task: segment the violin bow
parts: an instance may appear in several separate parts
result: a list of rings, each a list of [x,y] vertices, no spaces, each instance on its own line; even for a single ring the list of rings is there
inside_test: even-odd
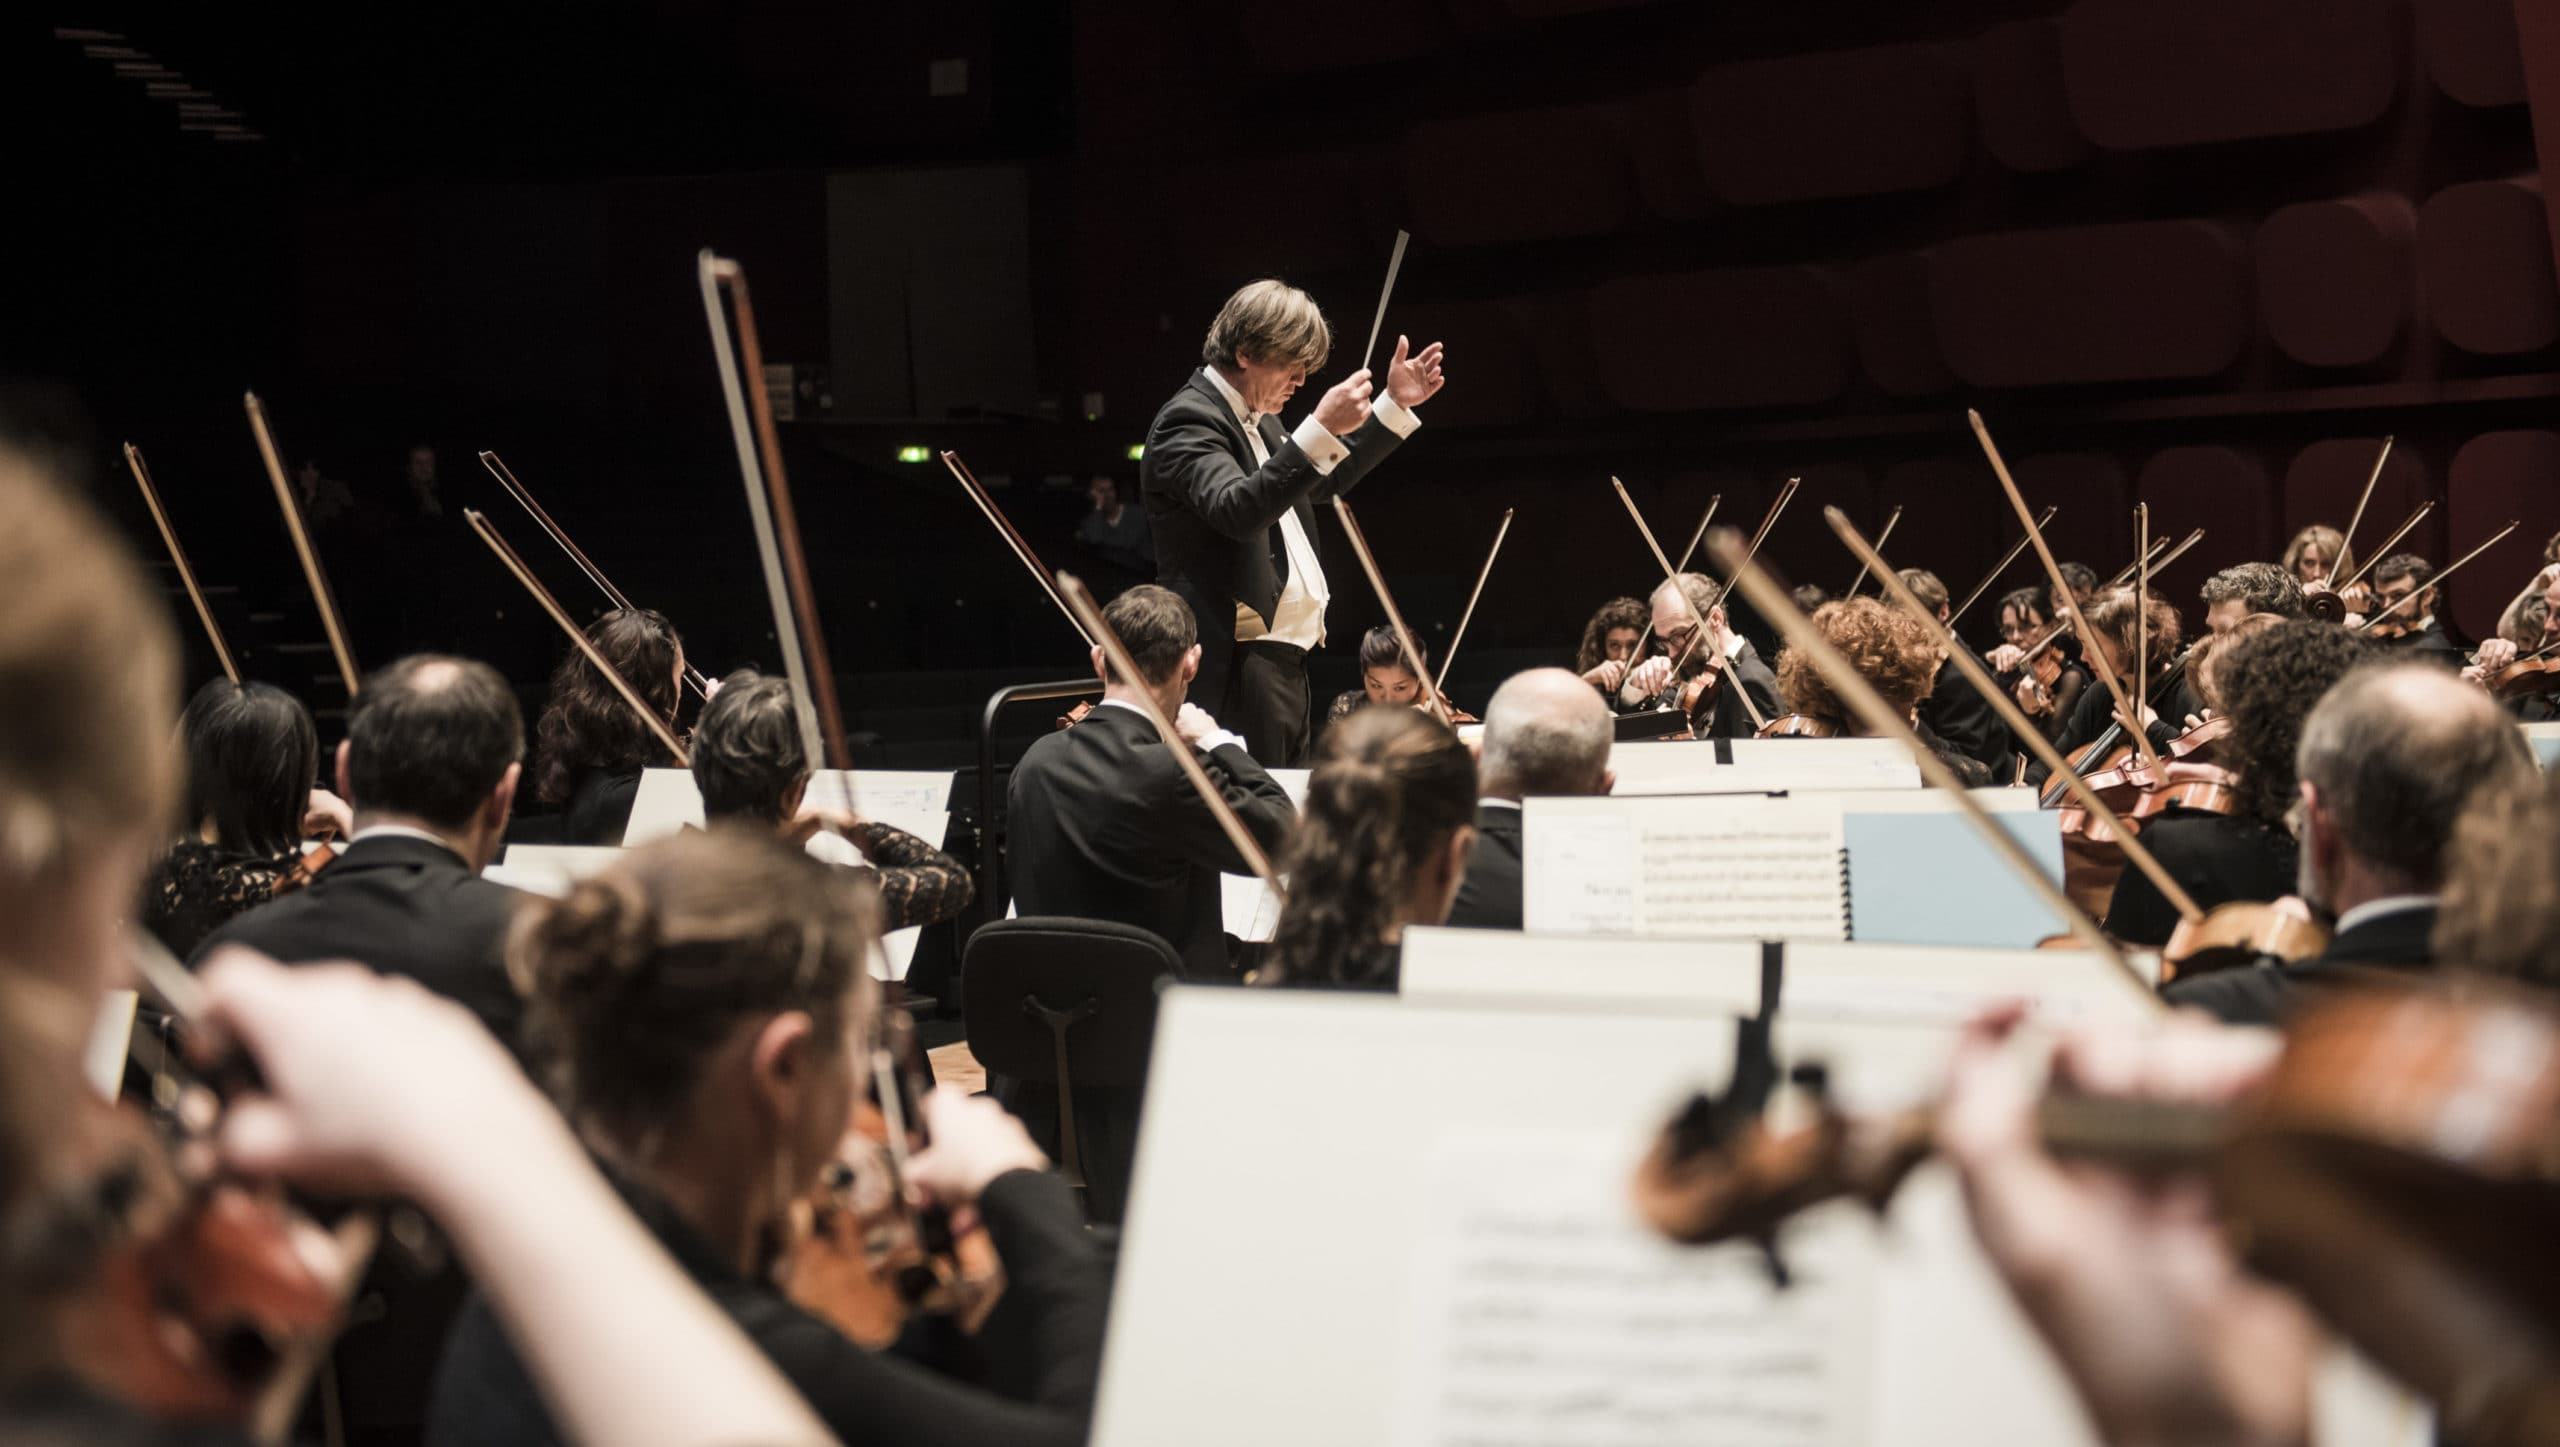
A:
[[[1918,738],[1912,727],[1830,643],[1772,578],[1749,563],[1727,534],[1709,541],[1709,552],[1732,569],[1733,583],[1751,602],[1821,674],[1836,696],[1858,716],[1873,736],[1896,739],[1908,749],[1925,780],[1952,797],[1992,849],[2085,946],[2149,991],[2150,987],[2115,945],[2028,856],[2023,846],[1972,797],[1952,770]]]
[[[1686,571],[1720,507],[1721,493],[1712,496],[1697,528],[1680,558],[1678,571]],[[1629,655],[1629,668],[1642,659],[1646,646],[1653,635],[1648,609],[1647,621]],[[1620,484],[1621,501],[1626,501],[1632,514],[1633,506]]]
[[[1384,317],[1387,313],[1395,284],[1409,241],[1409,233],[1400,228],[1396,234],[1381,295],[1363,356],[1362,366],[1364,370],[1371,366],[1378,337],[1382,329]]]
[[[122,448],[126,462],[141,491],[182,584],[203,627],[224,674],[236,686],[242,682],[241,673],[166,514],[142,455],[135,445],[127,441]]]
[[[624,677],[606,658],[513,549],[496,530],[483,513],[466,507],[462,515],[467,526],[484,542],[570,640],[572,644],[643,721],[673,757],[678,767],[689,767],[689,756],[666,719],[648,704],[631,681]]]
[[[775,622],[776,635],[795,700],[807,758],[838,770],[849,766],[831,659],[819,622],[768,395],[762,385],[763,360],[746,277],[738,263],[706,248],[698,255],[697,274]],[[722,291],[734,297],[736,338],[734,351]],[[742,370],[759,381],[752,390],[741,385]]]
[[[2357,570],[2345,585],[2332,591],[2342,594],[2356,586],[2385,558],[2391,555],[2391,550],[2430,514],[2436,505],[2433,499],[2421,502],[2406,521],[2390,535],[2362,567]]]
[[[1459,624],[1444,655],[1438,676],[1431,685],[1435,695],[1441,691],[1485,585],[1514,518],[1515,509],[1506,508],[1489,551],[1473,588]]]
[[[1394,633],[1418,685],[1428,685],[1430,674],[1398,607],[1390,594],[1380,569],[1346,500],[1337,495],[1332,501],[1356,554]],[[1452,726],[1448,707],[1433,687],[1425,700],[1426,711],[1445,725]]]
[[[331,586],[312,542],[299,505],[284,472],[263,404],[254,392],[244,393],[244,405],[256,442],[296,552],[319,611],[326,637],[350,701],[358,691],[360,678]]]
[[[615,608],[625,611],[636,611],[630,599],[620,591],[534,498],[493,450],[480,450],[477,455],[483,465]],[[708,682],[705,675],[688,663],[684,676],[684,683],[700,697],[709,698]]]
[[[2029,546],[2029,541],[2023,534],[2003,555],[1954,609],[1950,615],[1950,624],[1960,621],[1965,612],[1987,592],[1999,578]],[[2058,504],[2047,508],[2039,521],[2039,527],[2048,526],[2059,512]]]
[[[2102,590],[2122,586],[2139,574],[2145,583],[2203,540],[2207,531],[2199,527],[2173,548],[2167,546],[2165,539],[2149,544],[2144,556],[2152,559],[2146,568],[2140,559],[2130,563],[2102,585]],[[2072,629],[2067,620],[2054,626],[2025,651],[2031,657],[2041,653],[2054,642]],[[2056,509],[2048,508],[2047,521]],[[2023,538],[2020,547],[2026,546]]]
[[[2361,632],[2408,606],[2425,593],[2440,589],[2443,583],[2458,571],[2517,530],[2522,520],[2512,518],[2506,525],[2463,556],[2436,573],[2424,588],[2414,589],[2397,602],[2367,617],[2350,631]]]
[[[1990,670],[1957,644],[1954,631],[1941,624],[1883,559],[1878,545],[1869,543],[1838,508],[1825,508],[1826,521],[1846,547],[1875,569],[1885,596],[1929,629],[1969,684],[2057,778],[2065,779],[2073,798],[2111,830],[2129,859],[2157,888],[2182,918],[2191,922],[2202,919],[2204,910],[2140,841],[2136,833],[2065,760],[2059,751],[2000,688]]]
[[[1969,409],[1966,417],[2016,514],[2028,531],[2029,539],[2052,585],[2054,599],[2083,643],[2084,659],[2109,691],[2121,716],[2134,722],[2132,739],[2155,777],[2162,777],[2162,764],[2145,728],[2139,726],[2141,713],[2127,697],[2123,685],[2106,659],[2043,534],[2036,525],[2018,487],[1979,412]],[[2148,626],[2147,616],[2138,615],[2134,623],[2139,637]]]
[[[1893,509],[1879,533],[1876,541],[1879,549],[1888,543],[1904,512],[1904,507],[1898,504]],[[1850,587],[1843,595],[1844,599],[1857,597],[1870,570],[1864,562]]]
[[[954,450],[945,450],[939,454],[946,467],[1040,587],[1091,648],[1095,641],[1067,604],[1054,577]]]
[[[2163,553],[2143,570],[2146,577],[2156,576],[2164,571],[2195,546],[2201,542],[2206,535],[2206,529],[2197,528],[2177,545]]]
[[[1707,635],[1707,620],[1700,615],[1679,583],[1679,570],[1674,568],[1620,479],[1612,476],[1612,484],[1657,562],[1665,571],[1665,582],[1681,599],[1684,608],[1699,625],[1673,664],[1673,681],[1677,682],[1680,669]],[[1752,551],[1755,555],[1759,543],[1796,489],[1799,479],[1788,479],[1753,540]],[[1767,722],[1745,690],[1737,682],[1736,689],[1755,731],[1766,726]]]
[[[2322,586],[2334,588],[2337,573],[2345,558],[2352,548],[2353,541],[2395,443],[2395,435],[2386,435],[2368,477],[2335,556],[2331,558]]]
[[[1058,582],[1063,598],[1078,621],[1104,655],[1111,674],[1128,682],[1131,701],[1144,713],[1241,858],[1279,896],[1284,887],[1266,852],[1239,818],[1200,763],[1190,742],[1182,738],[1145,685],[1145,678],[1114,631],[1109,627],[1090,592],[1073,574],[1059,574]]]
[[[2145,566],[2135,569],[2136,604],[2136,668],[2134,672],[2136,696],[2148,703],[2150,679],[2147,665],[2149,580],[2152,570]],[[2148,501],[2138,501],[2133,509],[2137,536],[2137,558],[2148,559],[2151,552]],[[2127,727],[2140,729],[2139,715],[2128,715]]]

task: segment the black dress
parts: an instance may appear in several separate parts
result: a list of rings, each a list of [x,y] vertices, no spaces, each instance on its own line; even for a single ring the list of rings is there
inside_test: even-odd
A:
[[[561,842],[572,845],[621,846],[643,771],[634,768],[626,770],[583,770],[563,811]]]
[[[154,866],[145,886],[141,922],[171,953],[182,960],[191,956],[206,936],[236,916],[270,900],[301,859],[298,848],[271,855],[245,854],[193,839],[173,846]]]
[[[917,836],[876,821],[864,821],[853,830],[856,844],[871,862],[865,871],[875,882],[882,911],[881,928],[884,932],[956,918],[974,899],[974,884],[967,870],[947,854]]]
[[[2235,901],[2271,901],[2293,892],[2296,886],[2297,844],[2289,834],[2248,818],[2172,807],[2153,820],[2139,836],[2165,869],[2204,909]],[[2144,872],[2128,865],[2119,876],[2105,922],[2109,934],[2132,945],[2165,946],[2180,917]]]
[[[1108,1260],[1086,1231],[1069,1186],[1051,1172],[1013,1171],[989,1184],[977,1207],[1007,1272],[1004,1292],[979,1335],[989,1385],[972,1385],[895,1354],[867,1351],[794,1304],[773,1285],[744,1276],[661,1200],[626,1186],[625,1199],[679,1265],[769,1358],[841,1442],[886,1447],[1072,1447],[1085,1441],[1096,1390],[1109,1281]],[[564,1441],[487,1300],[474,1297],[454,1326],[438,1368],[425,1442],[430,1447],[544,1447]]]

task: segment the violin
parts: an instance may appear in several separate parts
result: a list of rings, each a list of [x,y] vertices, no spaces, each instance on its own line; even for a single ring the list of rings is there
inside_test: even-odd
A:
[[[1835,720],[1795,712],[1775,718],[1756,732],[1755,737],[1762,739],[1795,738],[1828,739],[1842,736],[1842,729]]]
[[[2272,902],[2236,901],[2217,906],[2199,918],[2184,918],[2174,929],[2162,955],[2161,982],[2267,961],[2287,963],[2320,955],[2331,944],[2332,932],[2312,918],[2308,904],[2290,895]]]
[[[270,891],[270,898],[283,896],[309,886],[338,856],[338,852],[330,842],[320,841],[301,853],[291,868],[278,877]]]
[[[2543,652],[2515,660],[2482,680],[2492,695],[2501,701],[2549,695],[2560,685],[2560,655],[2548,656]]]
[[[2495,982],[2391,979],[2328,994],[2296,1015],[2270,1073],[2241,1100],[2213,1107],[2049,1093],[2038,1110],[2038,1132],[2051,1152],[2147,1172],[2196,1171],[2208,1181],[2233,1243],[2252,1270],[2291,1289],[2356,1346],[2437,1404],[2447,1437],[2501,1447],[2553,1441],[2560,1422],[2560,1297],[2548,1230],[2560,1210],[2560,1015],[2547,1000]],[[1860,1200],[1880,1212],[1934,1148],[1935,1109],[1925,1107],[1882,1118],[1852,1119],[1829,1097],[1819,1065],[1799,1065],[1794,1076],[1814,1106],[1811,1126],[1781,1131],[1763,1113],[1779,1075],[1761,1022],[1745,1021],[1732,1084],[1722,1096],[1701,1094],[1660,1132],[1631,1182],[1636,1210],[1663,1235],[1686,1244],[1757,1241],[1781,1273],[1777,1232],[1795,1213],[1838,1199]]]
[[[1085,700],[1077,703],[1071,710],[1057,718],[1055,726],[1056,730],[1065,730],[1083,722],[1093,711],[1096,705],[1093,700]]]

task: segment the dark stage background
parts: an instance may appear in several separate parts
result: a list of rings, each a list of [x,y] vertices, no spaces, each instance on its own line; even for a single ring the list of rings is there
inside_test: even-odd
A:
[[[8,22],[0,101],[12,111],[5,406],[157,549],[113,449],[138,442],[256,671],[337,702],[238,404],[245,387],[267,398],[293,464],[315,459],[355,504],[322,538],[366,661],[425,645],[467,648],[536,689],[559,641],[459,527],[460,506],[483,505],[577,610],[598,601],[484,478],[472,453],[496,449],[629,594],[674,616],[705,669],[774,657],[691,264],[707,244],[748,266],[770,357],[808,384],[785,438],[837,664],[871,765],[961,761],[976,703],[1000,682],[1081,672],[1075,640],[938,467],[899,462],[900,448],[958,447],[1054,564],[1071,568],[1085,475],[1119,472],[1227,289],[1268,272],[1324,300],[1350,365],[1398,225],[1415,233],[1389,328],[1449,342],[1451,384],[1420,437],[1360,495],[1364,523],[1414,621],[1444,644],[1502,507],[1520,510],[1452,690],[1474,706],[1509,666],[1567,655],[1590,608],[1654,580],[1606,479],[1621,474],[1666,534],[1684,535],[1711,492],[1746,526],[1788,473],[1807,482],[1768,555],[1791,576],[1841,587],[1853,571],[1817,517],[1835,502],[1870,527],[1907,505],[1892,553],[1967,587],[2013,534],[1961,412],[1984,408],[2035,501],[2060,503],[2062,548],[2109,573],[2131,555],[2130,504],[2147,498],[2159,532],[2212,531],[2166,583],[2183,602],[2213,566],[2272,555],[2301,522],[2344,519],[2381,433],[2400,441],[2362,540],[2369,545],[2423,496],[2443,503],[2413,541],[2440,561],[2513,516],[2526,525],[2456,586],[2458,624],[2481,634],[2560,523],[2560,298],[2537,127],[2560,145],[2560,24],[2493,0],[1973,0],[1734,5],[1553,0],[889,0],[835,6],[663,2],[491,7],[63,7]],[[1373,609],[1339,547],[1332,684]],[[400,480],[410,444],[436,448],[443,517],[419,517]]]

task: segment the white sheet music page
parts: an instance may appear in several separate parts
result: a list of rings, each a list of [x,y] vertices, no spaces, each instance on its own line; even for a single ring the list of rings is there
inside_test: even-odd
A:
[[[1877,1249],[1871,1224],[1830,1207],[1803,1217],[1785,1237],[1790,1285],[1775,1286],[1756,1247],[1682,1248],[1658,1238],[1637,1222],[1627,1198],[1627,1152],[1583,1135],[1536,1131],[1461,1137],[1444,1142],[1426,1168],[1417,1253],[1413,1254],[1396,1441],[1399,1447],[1603,1447],[1711,1443],[1724,1447],[1855,1447],[1869,1436]]]
[[[1743,798],[1532,799],[1524,803],[1523,924],[1530,932],[1746,938],[1842,940],[1847,934],[1841,810],[1818,800]]]

